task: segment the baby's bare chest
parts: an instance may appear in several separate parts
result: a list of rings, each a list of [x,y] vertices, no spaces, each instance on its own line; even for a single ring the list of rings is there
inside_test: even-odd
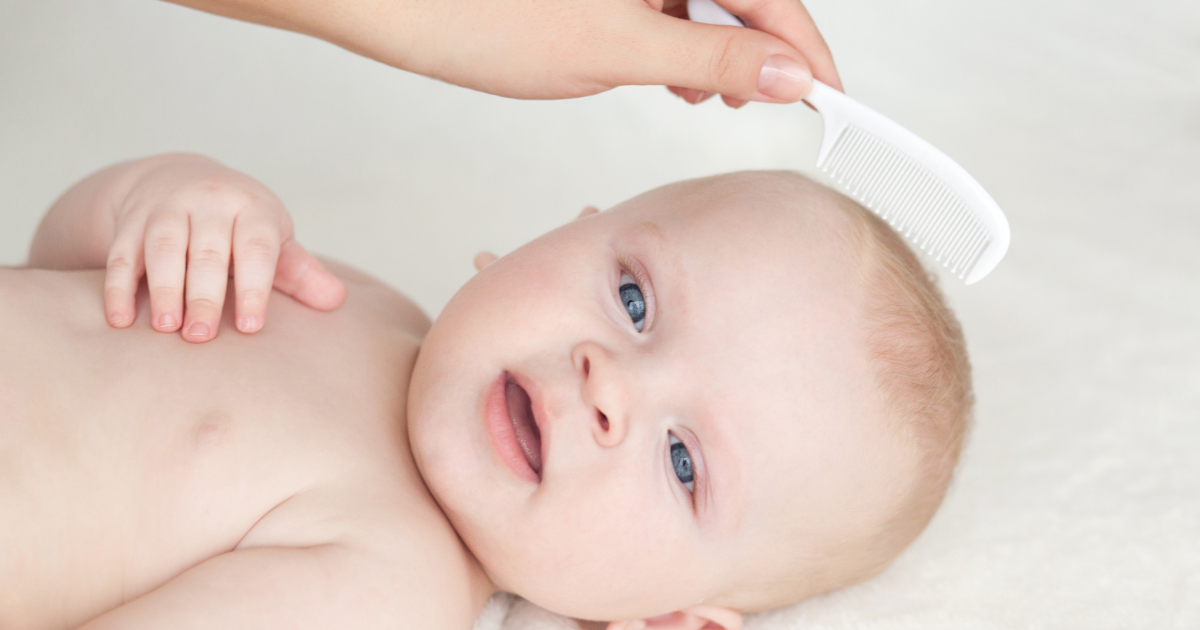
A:
[[[374,475],[391,475],[399,486],[420,485],[407,450],[404,419],[406,385],[418,344],[415,338],[372,321],[356,321],[355,305],[333,314],[320,314],[276,298],[267,327],[255,336],[243,336],[226,326],[217,340],[199,347],[153,331],[141,321],[127,331],[86,324],[69,317],[36,317],[0,307],[4,352],[0,359],[0,505],[7,516],[0,523],[0,590],[16,590],[29,607],[67,593],[89,593],[85,598],[70,598],[81,616],[119,604],[121,599],[153,588],[193,565],[237,547],[270,511],[302,491]],[[53,306],[26,295],[27,309]]]

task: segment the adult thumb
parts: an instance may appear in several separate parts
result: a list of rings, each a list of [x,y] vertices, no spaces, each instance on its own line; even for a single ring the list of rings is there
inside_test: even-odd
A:
[[[721,94],[739,99],[779,103],[794,102],[806,96],[811,91],[813,76],[808,64],[799,52],[779,38],[755,29],[704,24],[656,14],[642,41],[645,48],[639,52],[641,66],[650,76],[641,77],[638,83],[670,85]]]

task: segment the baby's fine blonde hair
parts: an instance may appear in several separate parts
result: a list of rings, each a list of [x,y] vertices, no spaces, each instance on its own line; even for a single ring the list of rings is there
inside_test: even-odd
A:
[[[888,427],[916,453],[917,473],[907,492],[896,501],[887,517],[831,550],[813,566],[784,568],[783,575],[761,576],[752,595],[744,591],[730,598],[744,613],[776,608],[871,578],[889,565],[924,529],[940,505],[950,484],[972,416],[974,399],[971,382],[971,369],[960,324],[948,307],[934,277],[923,266],[903,239],[886,223],[854,201],[797,173],[777,172],[782,184],[800,197],[800,202],[846,213],[852,227],[845,236],[856,256],[857,274],[867,328],[868,350],[875,372],[875,384],[883,396]]]
[[[866,578],[882,570],[924,529],[942,502],[953,475],[972,416],[974,403],[970,365],[960,324],[947,305],[933,275],[927,271],[903,239],[881,219],[847,197],[837,194],[840,204],[853,219],[861,264],[859,270],[869,325],[868,348],[876,370],[876,382],[885,397],[889,419],[901,436],[915,445],[918,455],[917,481],[872,542],[879,557],[876,567],[867,567]]]

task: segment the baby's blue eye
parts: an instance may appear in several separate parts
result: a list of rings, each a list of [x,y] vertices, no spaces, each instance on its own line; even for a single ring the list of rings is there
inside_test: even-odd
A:
[[[675,435],[668,433],[670,449],[670,455],[672,466],[677,477],[683,484],[689,492],[694,492],[694,470],[691,456],[686,447]]]
[[[620,280],[619,295],[624,307],[631,318],[637,331],[642,332],[645,316],[645,302],[643,294],[640,288],[629,274],[623,273]]]

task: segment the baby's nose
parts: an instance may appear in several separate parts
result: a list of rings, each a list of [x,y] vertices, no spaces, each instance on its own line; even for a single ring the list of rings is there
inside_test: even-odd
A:
[[[620,444],[624,439],[627,431],[629,409],[628,390],[625,386],[619,367],[612,353],[595,342],[581,342],[572,350],[572,362],[582,379],[582,399],[594,415],[590,422],[593,435],[599,445],[610,447]]]

